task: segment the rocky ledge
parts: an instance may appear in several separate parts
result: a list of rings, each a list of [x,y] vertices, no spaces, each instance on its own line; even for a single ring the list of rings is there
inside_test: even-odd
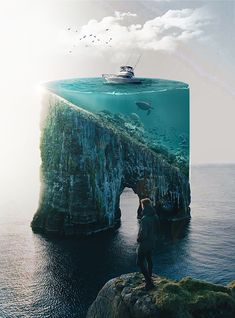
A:
[[[235,317],[235,281],[231,282],[227,287],[221,285],[217,285],[187,277],[180,280],[171,280],[154,275],[153,279],[155,286],[153,290],[146,292],[144,286],[145,286],[143,276],[138,273],[129,273],[113,279],[106,283],[99,293],[96,299],[88,310],[87,318],[230,318]]]

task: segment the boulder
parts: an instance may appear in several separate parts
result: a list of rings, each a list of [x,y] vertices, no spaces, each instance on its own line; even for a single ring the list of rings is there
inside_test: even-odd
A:
[[[129,273],[113,279],[106,283],[89,309],[87,314],[87,318],[231,318],[235,317],[235,280],[227,286],[218,285],[187,277],[180,280],[170,280],[166,278],[153,275],[153,280],[156,287],[149,291],[145,291],[145,283],[142,274],[138,273]]]

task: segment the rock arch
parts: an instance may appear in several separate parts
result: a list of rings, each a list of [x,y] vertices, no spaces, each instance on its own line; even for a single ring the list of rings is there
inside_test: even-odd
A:
[[[151,198],[155,204],[160,202],[160,208],[163,218],[174,219],[189,218],[190,190],[188,176],[177,168],[167,162],[163,157],[119,130],[110,123],[104,122],[93,115],[50,93],[45,100],[44,109],[44,118],[42,122],[41,153],[42,160],[41,173],[42,178],[41,194],[39,207],[31,223],[33,230],[41,232],[70,235],[86,235],[113,228],[117,226],[120,215],[120,195],[125,187],[131,187],[140,199],[147,196]]]

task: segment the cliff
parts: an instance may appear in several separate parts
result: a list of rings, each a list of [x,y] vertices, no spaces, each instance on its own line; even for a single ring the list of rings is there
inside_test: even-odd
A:
[[[57,96],[48,92],[44,98],[42,122],[41,127],[42,132],[41,141],[41,194],[39,206],[31,224],[33,230],[46,233],[52,233],[64,235],[86,235],[107,229],[113,228],[117,225],[121,215],[119,206],[120,196],[125,187],[131,187],[140,199],[146,196],[150,197],[154,203],[160,202],[158,208],[161,218],[171,220],[177,220],[190,217],[189,207],[190,201],[190,190],[187,171],[186,173],[178,167],[170,163],[164,155],[150,148],[125,132],[114,122],[80,108]]]
[[[156,276],[153,277],[155,288],[147,293],[144,288],[144,280],[142,275],[138,273],[130,273],[111,280],[104,286],[91,306],[88,311],[87,318],[180,318],[230,318],[235,317],[235,281],[226,287],[219,285],[212,284],[187,277],[177,281],[170,280]]]

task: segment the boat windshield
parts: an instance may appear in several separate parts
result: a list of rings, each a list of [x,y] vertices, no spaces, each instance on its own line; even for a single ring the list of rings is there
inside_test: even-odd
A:
[[[133,72],[133,68],[130,66],[121,66],[120,68],[120,72],[121,71]]]

